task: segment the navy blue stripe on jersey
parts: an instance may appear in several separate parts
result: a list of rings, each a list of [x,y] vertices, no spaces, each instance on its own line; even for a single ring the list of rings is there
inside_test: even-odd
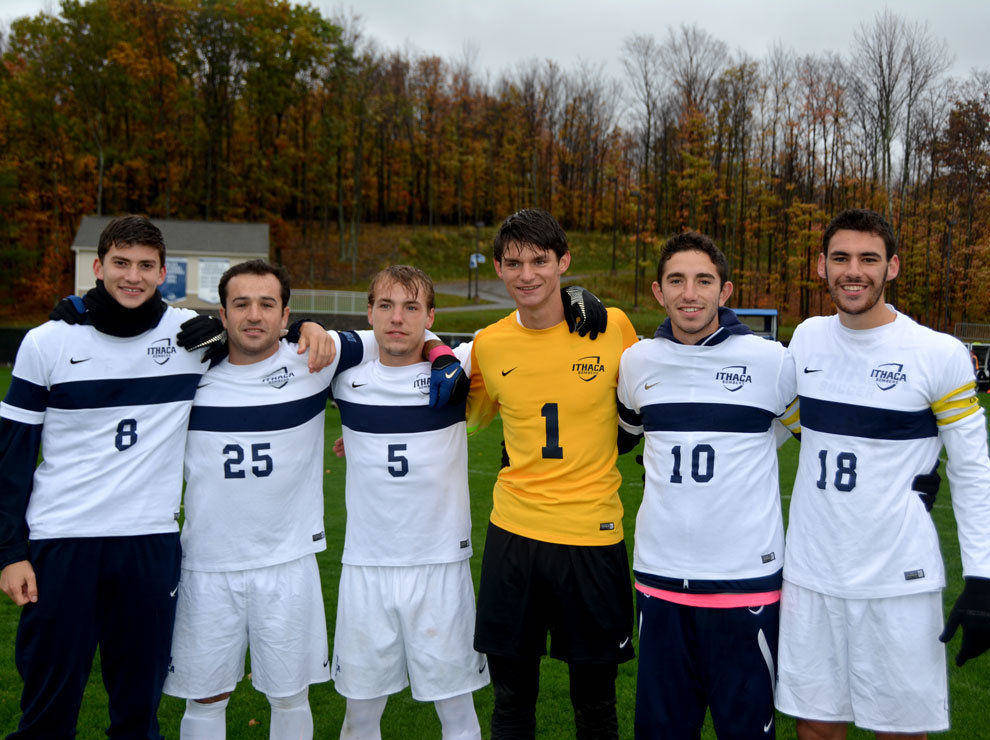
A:
[[[31,411],[41,412],[45,411],[49,397],[49,389],[18,377],[13,376],[6,396],[4,400],[8,405]]]
[[[151,377],[121,378],[64,382],[52,385],[48,407],[69,410],[90,409],[123,406],[143,406],[193,400],[197,384],[202,376],[199,372]]]
[[[904,440],[938,437],[937,419],[929,408],[918,411],[905,411],[855,405],[800,396],[800,423],[802,428],[830,434],[871,439]]]
[[[340,356],[337,367],[335,371],[335,377],[346,370],[360,364],[363,358],[363,342],[355,331],[338,331],[340,339]]]
[[[28,537],[25,514],[33,485],[33,476],[41,444],[42,424],[29,424],[3,419],[0,423],[0,490],[3,494],[0,498],[0,569],[15,561],[28,559],[27,541]]]
[[[642,426],[643,420],[641,415],[626,407],[621,402],[617,402],[618,412],[620,419],[628,425],[637,427]]]
[[[226,432],[259,432],[274,431],[294,428],[307,422],[325,410],[329,393],[329,386],[308,397],[281,403],[251,406],[206,406],[194,405],[191,412],[189,424],[189,431]]]
[[[663,590],[681,593],[706,594],[731,593],[760,593],[778,590],[782,587],[782,568],[774,573],[767,576],[745,579],[713,580],[678,579],[650,574],[633,570],[636,581],[646,586]]]
[[[716,403],[664,403],[648,405],[642,408],[643,425],[646,432],[718,432],[741,433],[761,433],[768,431],[775,415],[769,410],[751,406]]]
[[[355,403],[336,399],[341,416],[341,424],[354,431],[376,434],[399,434],[424,432],[438,430],[465,421],[465,403],[453,404],[440,408],[432,408],[427,405],[403,406],[382,406]]]

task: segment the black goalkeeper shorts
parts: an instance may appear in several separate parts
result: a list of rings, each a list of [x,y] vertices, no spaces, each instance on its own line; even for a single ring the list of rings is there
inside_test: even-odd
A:
[[[490,523],[485,544],[478,599],[474,646],[476,651],[516,658],[546,655],[571,663],[618,663],[632,659],[633,597],[627,552],[624,542],[602,546],[563,545],[535,540],[506,531]],[[548,632],[550,636],[549,652],[547,648]]]

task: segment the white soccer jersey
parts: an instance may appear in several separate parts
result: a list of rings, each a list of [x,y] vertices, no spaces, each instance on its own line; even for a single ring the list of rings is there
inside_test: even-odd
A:
[[[178,349],[174,339],[181,323],[195,315],[192,311],[168,307],[156,327],[133,338],[120,338],[99,332],[92,326],[50,321],[28,332],[17,353],[10,390],[0,409],[3,418],[31,425],[41,424],[43,461],[36,469],[26,515],[31,539],[140,535],[176,531],[182,483],[182,462],[188,417],[198,381],[206,368],[200,353]]]
[[[685,582],[684,589],[693,591],[691,581],[719,581],[706,591],[763,590],[780,587],[753,580],[774,576],[780,571],[783,555],[783,534],[773,420],[783,413],[795,395],[793,365],[783,346],[751,334],[725,334],[711,344],[683,345],[665,338],[644,339],[627,350],[621,358],[617,392],[620,405],[620,424],[631,433],[645,432],[644,462],[646,479],[644,497],[636,518],[634,571]],[[739,585],[750,580],[753,589]]]
[[[949,457],[947,465],[966,575],[990,577],[990,465],[984,416],[976,401],[973,371],[968,352],[958,340],[924,327],[899,312],[893,322],[867,331],[844,328],[837,316],[809,318],[796,329],[790,347],[796,368],[802,435],[799,463],[790,510],[784,579],[818,592],[848,598],[876,598],[940,589],[945,583],[936,528],[912,484],[914,476],[933,470],[943,444]]]
[[[428,407],[430,364],[425,362],[399,367],[386,366],[375,360],[341,373],[333,382],[334,397],[340,410],[346,456],[346,500],[347,518],[342,562],[349,565],[401,566],[458,561],[471,556],[465,408],[463,403],[436,409]],[[468,373],[469,344],[454,349]]]
[[[324,419],[330,384],[339,366],[348,368],[363,357],[363,344],[354,332],[330,333],[338,350],[333,363],[316,374],[307,372],[307,354],[299,355],[295,344],[280,343],[277,353],[260,362],[237,366],[225,360],[203,375],[190,418],[186,458],[185,522],[182,531],[183,569],[199,571],[225,571],[264,567],[287,562],[326,548],[323,518]]]

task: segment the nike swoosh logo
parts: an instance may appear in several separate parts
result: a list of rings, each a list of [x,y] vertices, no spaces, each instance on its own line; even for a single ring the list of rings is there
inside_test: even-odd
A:
[[[73,364],[77,364],[88,361],[89,360],[93,358],[88,358],[78,359],[70,358],[70,363]]]
[[[455,377],[459,370],[458,369],[454,369],[447,373],[444,374],[444,378],[449,380],[450,379],[454,377]]]
[[[763,728],[763,732],[765,733],[769,733],[771,728],[773,724],[773,719],[771,719]]]
[[[206,382],[208,383],[204,383],[197,385],[197,388],[202,388],[207,386],[211,384],[212,383]]]
[[[327,667],[329,664],[329,658],[323,662],[323,667]]]
[[[515,367],[511,369],[506,371],[501,371],[501,373],[503,377],[514,371],[518,367]]]
[[[628,635],[624,640],[619,643],[618,648],[622,649],[628,645],[630,641],[630,637]]]
[[[178,586],[176,586],[176,588],[172,590],[169,594],[169,596],[170,598],[175,596],[177,592],[178,588]]]
[[[643,385],[645,390],[649,390],[653,387],[654,387],[660,383],[660,381],[658,381],[651,384],[647,383]]]
[[[479,669],[479,674],[483,673],[487,665],[487,660],[485,660],[482,665]]]
[[[804,373],[811,373],[820,372],[823,370],[821,369],[810,369],[806,367],[804,369]]]
[[[365,385],[367,385],[367,383],[364,383],[358,384],[352,381],[352,388],[357,388],[362,387]]]

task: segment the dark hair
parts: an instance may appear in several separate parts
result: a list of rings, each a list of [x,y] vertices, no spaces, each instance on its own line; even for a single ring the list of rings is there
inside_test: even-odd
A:
[[[513,243],[522,248],[528,247],[553,252],[559,261],[569,250],[567,239],[562,227],[547,211],[540,209],[522,209],[511,215],[504,220],[495,236],[493,246],[493,254],[495,261],[501,263],[505,247]]]
[[[99,238],[97,251],[98,259],[102,262],[111,247],[123,248],[133,246],[145,246],[157,249],[161,267],[165,265],[165,243],[161,232],[147,217],[136,215],[125,215],[113,218],[103,230]]]
[[[290,280],[287,272],[283,267],[271,264],[260,259],[255,259],[236,264],[227,269],[221,277],[218,286],[218,292],[221,305],[226,309],[227,287],[231,279],[240,275],[249,274],[262,276],[267,275],[273,275],[279,280],[281,299],[283,308],[288,306],[290,294]]]
[[[433,282],[425,272],[409,265],[392,265],[378,272],[371,280],[368,291],[368,306],[373,306],[375,299],[375,291],[381,284],[388,283],[398,284],[407,290],[410,295],[421,296],[423,302],[428,310],[434,308],[435,295]]]
[[[883,239],[886,250],[886,257],[888,261],[896,254],[897,246],[895,235],[891,226],[879,213],[866,209],[849,209],[840,213],[830,221],[822,237],[822,252],[827,256],[829,242],[838,230],[847,230],[868,233]]]
[[[657,282],[662,283],[663,270],[666,263],[674,254],[685,251],[699,251],[707,255],[715,266],[720,280],[720,286],[728,280],[728,263],[724,254],[709,237],[698,232],[688,231],[673,236],[665,243],[661,250],[657,270]]]

